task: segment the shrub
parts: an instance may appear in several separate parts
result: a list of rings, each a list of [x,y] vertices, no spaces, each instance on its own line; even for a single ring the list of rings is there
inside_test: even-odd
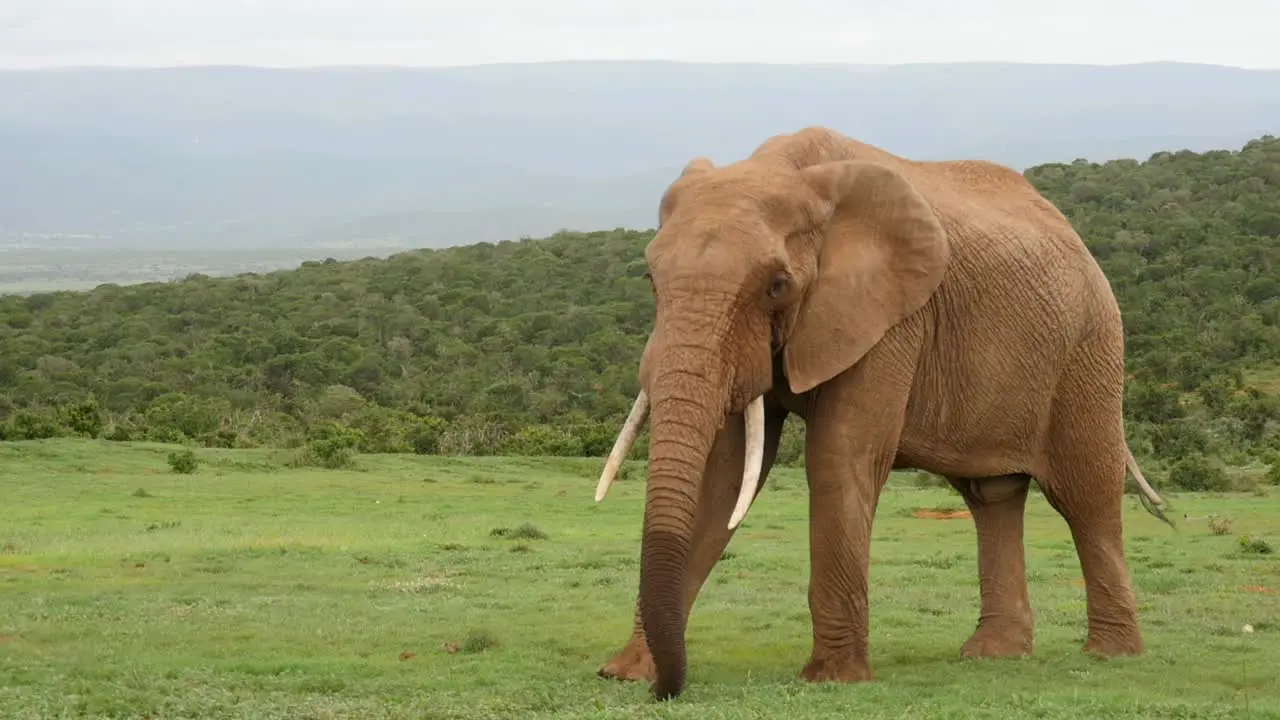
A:
[[[148,428],[163,428],[166,433],[174,433],[181,437],[197,438],[209,433],[216,433],[221,426],[221,421],[230,411],[230,404],[224,399],[190,395],[180,392],[168,392],[152,400],[145,412]]]
[[[57,437],[63,434],[58,421],[50,413],[24,409],[14,413],[0,430],[0,439],[13,441],[28,440],[43,440]]]
[[[585,457],[606,457],[612,449],[621,426],[598,422],[594,423],[580,423],[569,428],[569,432],[577,439],[581,455]]]
[[[91,438],[98,438],[103,433],[104,423],[101,411],[96,400],[91,397],[84,401],[65,405],[60,408],[62,423],[75,435]]]
[[[500,644],[496,636],[487,630],[477,629],[469,632],[461,647],[461,652],[466,653],[479,653],[496,647]]]
[[[118,442],[127,442],[133,440],[135,432],[133,428],[129,424],[122,422],[113,422],[107,426],[102,436],[109,441]]]
[[[208,447],[231,449],[237,447],[239,439],[239,435],[235,430],[228,428],[221,428],[215,432],[202,434],[198,439],[201,445]]]
[[[487,456],[498,455],[510,436],[506,428],[503,424],[489,420],[468,416],[452,420],[440,435],[438,448],[439,454],[446,455],[473,456]]]
[[[777,454],[774,465],[781,467],[803,467],[804,461],[805,425],[798,417],[789,417],[784,424]]]
[[[1268,542],[1260,538],[1251,538],[1248,536],[1241,536],[1238,540],[1241,554],[1250,554],[1269,555],[1273,553],[1273,548]]]
[[[1180,396],[1176,390],[1151,381],[1135,381],[1126,386],[1125,407],[1129,416],[1139,421],[1161,424],[1181,418],[1185,415],[1185,410],[1180,403]]]
[[[490,535],[494,537],[500,537],[510,539],[535,540],[544,540],[548,538],[547,534],[536,526],[527,522],[514,529],[504,527],[494,528],[490,531]]]
[[[434,455],[439,453],[441,438],[445,429],[446,425],[442,419],[434,417],[422,417],[413,419],[406,433],[406,439],[414,453],[422,455]]]
[[[170,426],[158,426],[148,425],[142,429],[142,437],[147,441],[166,444],[179,444],[183,442],[188,438],[178,429]]]
[[[174,473],[183,474],[192,474],[198,469],[199,463],[195,453],[190,449],[182,449],[182,450],[171,452],[167,458],[169,466]]]
[[[295,459],[295,464],[302,466],[319,467],[330,469],[349,469],[354,467],[358,447],[362,439],[362,434],[354,429],[332,421],[323,421],[313,426],[308,434],[308,440]]]
[[[575,457],[583,455],[582,442],[578,437],[560,428],[542,425],[535,425],[524,428],[511,437],[506,443],[504,448],[505,454],[523,456],[544,456]]]
[[[1179,489],[1190,491],[1222,491],[1230,488],[1229,478],[1223,469],[1211,464],[1203,455],[1196,453],[1183,458],[1174,463],[1168,474],[1168,482]]]
[[[1153,426],[1150,439],[1155,455],[1162,459],[1184,458],[1193,455],[1206,453],[1209,449],[1209,439],[1196,421],[1178,420],[1164,423]]]
[[[360,452],[373,454],[410,452],[412,448],[406,438],[409,427],[407,420],[407,414],[376,405],[367,404],[351,416],[348,422],[351,429],[359,433],[357,448]]]
[[[1264,456],[1263,461],[1269,466],[1263,477],[1263,481],[1269,484],[1276,485],[1280,485],[1280,452],[1270,451]]]

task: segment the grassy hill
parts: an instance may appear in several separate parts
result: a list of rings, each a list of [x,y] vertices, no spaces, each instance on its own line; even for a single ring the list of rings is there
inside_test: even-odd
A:
[[[0,433],[12,440],[74,434],[234,446],[295,446],[311,440],[373,452],[599,455],[606,452],[637,388],[634,370],[653,315],[640,257],[650,232],[620,229],[398,254],[386,259],[305,263],[297,270],[96,289],[0,298]],[[1260,474],[1280,450],[1280,401],[1276,396],[1280,354],[1280,140],[1264,136],[1235,151],[1157,153],[1149,159],[1038,165],[1025,173],[1078,227],[1116,289],[1127,325],[1130,382],[1126,409],[1134,452],[1161,462],[1186,485],[1225,486],[1224,465]],[[783,453],[784,462],[797,459],[799,427],[791,427]]]

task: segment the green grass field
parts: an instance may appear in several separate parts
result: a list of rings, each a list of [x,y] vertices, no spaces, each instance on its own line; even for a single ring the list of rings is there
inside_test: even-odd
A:
[[[696,604],[689,628],[689,690],[675,703],[654,704],[644,686],[597,679],[593,672],[628,638],[637,579],[643,482],[619,481],[604,504],[592,503],[598,460],[361,457],[356,472],[289,468],[289,452],[197,451],[203,466],[192,476],[169,472],[168,447],[77,441],[0,444],[0,716],[7,718],[511,718],[544,717],[1177,718],[1280,717],[1280,553],[1248,552],[1239,536],[1264,537],[1280,550],[1280,494],[1171,495],[1176,534],[1127,499],[1127,546],[1148,645],[1147,655],[1103,662],[1084,656],[1085,599],[1077,560],[1064,523],[1036,493],[1029,502],[1028,563],[1038,633],[1035,655],[1020,660],[962,661],[957,652],[977,621],[976,543],[970,519],[916,519],[913,509],[963,506],[950,490],[914,487],[912,474],[895,479],[880,504],[873,547],[871,641],[875,683],[813,686],[795,677],[810,651],[806,491],[800,470],[777,471]],[[1210,513],[1231,518],[1226,534],[1210,531]]]

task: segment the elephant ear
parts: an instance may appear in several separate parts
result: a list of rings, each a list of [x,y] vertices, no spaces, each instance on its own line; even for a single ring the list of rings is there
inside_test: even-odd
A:
[[[881,164],[863,161],[835,161],[803,168],[800,175],[821,199],[818,223],[823,235],[818,253],[816,274],[800,307],[785,349],[786,372],[792,392],[803,393],[854,365],[896,324],[921,308],[940,284],[950,259],[948,239],[930,204],[901,174]]]

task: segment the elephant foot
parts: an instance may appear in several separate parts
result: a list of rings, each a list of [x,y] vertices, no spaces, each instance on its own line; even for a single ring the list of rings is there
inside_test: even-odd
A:
[[[1112,657],[1143,654],[1144,644],[1137,626],[1108,628],[1104,630],[1091,628],[1088,639],[1083,649],[1086,653],[1105,658]]]
[[[961,656],[967,658],[998,658],[1022,656],[1032,654],[1034,642],[1031,624],[1012,621],[999,621],[993,620],[981,623],[976,631],[964,644],[961,649]]]
[[[654,682],[656,678],[656,673],[651,654],[644,640],[633,637],[624,648],[611,659],[597,670],[597,676],[629,682],[640,681]]]
[[[865,655],[858,656],[853,653],[844,652],[812,657],[799,674],[804,680],[815,683],[828,682],[868,682],[874,679],[870,665]]]

